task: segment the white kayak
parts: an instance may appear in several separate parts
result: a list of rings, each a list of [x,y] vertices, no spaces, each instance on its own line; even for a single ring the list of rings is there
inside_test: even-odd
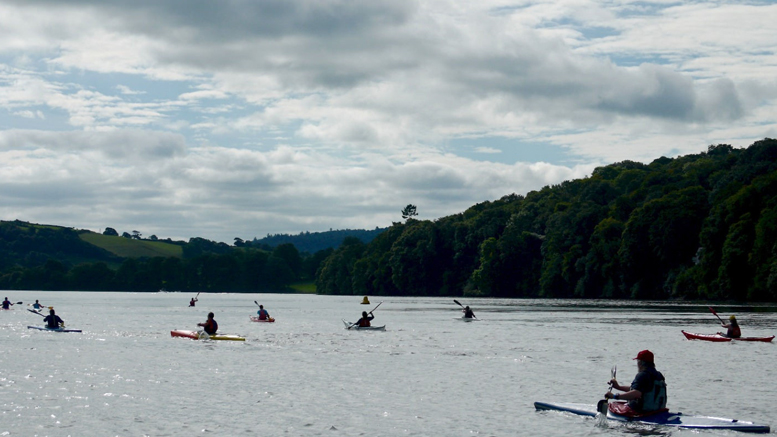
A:
[[[607,419],[612,421],[641,423],[642,424],[675,427],[687,429],[722,429],[756,433],[770,433],[770,426],[741,420],[707,416],[699,416],[685,415],[679,412],[662,412],[651,415],[639,417],[627,417],[607,411]],[[536,410],[545,410],[558,411],[593,417],[597,416],[597,406],[592,404],[534,402]]]
[[[468,318],[461,316],[463,317],[458,317],[453,319],[456,320],[466,322],[480,321],[479,319],[475,318]]]
[[[379,326],[374,326],[364,327],[354,326],[354,324],[350,322],[343,320],[342,320],[345,326],[345,329],[350,330],[362,330],[371,331],[369,330],[376,331],[385,331],[385,325]]]

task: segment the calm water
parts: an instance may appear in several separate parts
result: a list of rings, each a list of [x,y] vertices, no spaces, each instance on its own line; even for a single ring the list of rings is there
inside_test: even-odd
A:
[[[736,418],[777,426],[773,407],[777,383],[774,343],[713,343],[685,340],[680,331],[717,332],[717,321],[704,305],[530,300],[458,299],[472,306],[481,322],[461,323],[459,307],[449,298],[384,298],[373,324],[387,324],[386,332],[344,331],[341,319],[353,320],[380,301],[376,296],[370,306],[360,305],[361,298],[305,295],[201,294],[197,308],[187,308],[191,294],[149,293],[5,292],[10,300],[52,304],[70,328],[84,330],[80,335],[27,330],[27,325],[41,325],[42,318],[17,305],[13,311],[0,311],[0,436],[379,436],[522,436],[741,435],[723,431],[698,432],[620,425],[600,429],[594,420],[555,412],[534,412],[534,400],[595,403],[605,392],[611,366],[617,365],[620,382],[630,382],[637,369],[632,359],[640,349],[651,349],[668,382],[669,406],[673,411]],[[735,310],[745,335],[758,336],[777,333],[777,308],[717,308],[722,317]],[[246,343],[198,341],[169,337],[171,329],[194,329],[213,310],[222,332],[247,336]],[[278,321],[273,324],[249,322],[256,309],[254,300],[261,302]]]

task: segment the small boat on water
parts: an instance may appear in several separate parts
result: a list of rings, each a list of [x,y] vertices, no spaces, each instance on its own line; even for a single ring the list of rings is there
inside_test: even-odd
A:
[[[344,326],[345,324],[345,329],[350,330],[354,330],[377,331],[385,331],[385,325],[379,326],[375,326],[363,327],[355,326],[354,323],[353,323],[343,320]]]
[[[271,317],[265,319],[261,319],[257,316],[250,316],[250,320],[253,322],[271,323],[275,322],[275,319]]]
[[[470,317],[470,318],[465,317],[461,316],[463,317],[458,317],[453,319],[456,320],[466,322],[481,321],[478,319],[474,318]]]
[[[632,417],[616,414],[611,409],[607,413],[607,419],[611,421],[636,423],[650,425],[655,425],[689,429],[708,429],[731,430],[756,433],[770,433],[770,426],[741,420],[706,416],[692,416],[677,412],[664,411],[644,416]],[[535,402],[534,407],[539,411],[547,410],[565,412],[580,415],[593,417],[597,416],[597,406],[593,404],[569,403],[557,403]]]
[[[174,330],[170,332],[172,337],[180,337],[187,338],[195,340],[213,340],[236,341],[246,341],[245,337],[235,335],[221,334],[209,335],[203,332],[198,331],[182,330]]]
[[[754,342],[771,342],[776,336],[764,337],[745,337],[733,338],[727,337],[721,333],[711,334],[704,334],[692,333],[682,330],[683,335],[690,340],[699,340],[715,342],[745,341]]]
[[[26,326],[30,329],[53,332],[63,332],[80,333],[83,331],[81,330],[70,329],[62,328],[50,328],[46,327],[30,326]]]

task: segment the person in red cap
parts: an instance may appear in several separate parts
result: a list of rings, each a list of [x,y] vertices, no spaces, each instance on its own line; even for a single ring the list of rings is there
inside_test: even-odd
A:
[[[652,352],[648,350],[644,350],[639,352],[636,358],[638,367],[638,372],[630,386],[620,385],[616,379],[612,379],[610,383],[612,387],[625,393],[613,393],[609,392],[605,393],[605,398],[609,399],[624,400],[628,401],[628,406],[631,412],[640,414],[666,409],[667,393],[665,379],[663,375],[655,369],[654,356]]]

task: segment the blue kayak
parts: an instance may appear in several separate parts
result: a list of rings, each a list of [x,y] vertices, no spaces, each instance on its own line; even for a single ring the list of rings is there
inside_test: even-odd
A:
[[[664,412],[642,417],[634,418],[615,414],[608,410],[607,419],[622,422],[631,422],[643,424],[675,427],[689,429],[721,429],[757,433],[769,433],[771,428],[767,425],[762,425],[740,420],[705,416],[690,416],[680,413]],[[596,405],[592,404],[570,403],[555,403],[535,402],[534,405],[537,410],[549,410],[566,412],[586,416],[596,417],[597,413]]]
[[[30,329],[33,329],[45,331],[56,332],[72,332],[79,333],[83,332],[81,330],[77,330],[61,328],[52,328],[33,326],[26,326]]]

